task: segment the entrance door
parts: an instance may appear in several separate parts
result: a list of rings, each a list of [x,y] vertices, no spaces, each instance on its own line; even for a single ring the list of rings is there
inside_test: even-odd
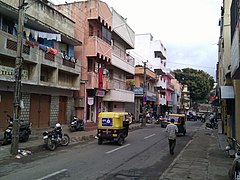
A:
[[[58,122],[62,124],[66,124],[67,120],[66,112],[67,110],[67,97],[63,96],[60,96],[59,99],[59,109],[58,118]]]
[[[10,92],[0,91],[0,129],[5,129],[8,125],[7,118],[7,114],[11,116],[13,115],[13,113],[14,107],[13,109],[14,96],[13,92]]]
[[[50,105],[51,97],[47,95],[31,94],[30,107],[30,122],[32,123],[32,127],[35,128],[42,128],[49,127],[50,111]]]

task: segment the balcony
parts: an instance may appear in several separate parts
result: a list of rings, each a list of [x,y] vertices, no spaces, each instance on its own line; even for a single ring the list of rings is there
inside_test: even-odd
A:
[[[113,49],[113,54],[111,62],[112,65],[127,72],[131,74],[134,74],[135,72],[134,63],[135,65],[135,59],[124,51],[118,47],[116,46],[114,46]]]
[[[74,89],[79,90],[79,83],[75,83],[78,81],[79,82],[81,70],[80,66],[80,62],[77,61],[74,65],[70,62],[67,63],[62,60],[64,60],[60,52],[55,55],[42,51],[37,45],[32,47],[27,44],[25,40],[23,40],[23,54],[22,54],[24,61],[23,65],[24,70],[23,79],[23,83],[29,84],[36,85],[48,86],[61,88]],[[8,74],[14,69],[15,65],[16,52],[17,48],[17,38],[12,35],[2,31],[0,31],[0,55],[4,56],[1,63],[1,69],[4,68]],[[8,81],[14,81],[12,75],[1,76],[1,80]],[[62,83],[58,83],[59,79],[57,74],[61,74],[60,71],[67,74],[65,78],[63,78]],[[71,82],[66,83],[65,80],[70,78]],[[49,75],[46,75],[45,71],[49,72]],[[41,67],[41,71],[39,73],[39,66]],[[7,63],[7,66],[3,65]]]
[[[87,76],[88,80],[86,86],[87,89],[92,89],[99,88],[99,78],[97,73],[93,72],[88,72]],[[105,90],[109,89],[109,78],[107,76],[103,76],[103,85],[102,89],[106,89]]]
[[[134,101],[134,92],[121,89],[111,89],[111,90],[107,92],[103,99],[103,101],[110,101],[125,102],[129,102],[133,103]]]
[[[167,84],[167,89],[173,92],[174,92],[174,86],[171,84]]]
[[[86,13],[84,14],[87,14],[89,22],[90,20],[94,20],[97,21],[101,23],[105,26],[107,26],[107,28],[111,29],[112,25],[112,14],[109,8],[106,3],[105,3],[101,1],[93,0],[94,1],[83,2],[86,4],[84,4],[86,9]]]
[[[112,55],[112,50],[111,45],[107,43],[100,38],[96,36],[89,36],[87,43],[85,47],[85,52],[86,56],[91,57],[98,57],[98,58],[103,60],[107,62],[110,62]]]

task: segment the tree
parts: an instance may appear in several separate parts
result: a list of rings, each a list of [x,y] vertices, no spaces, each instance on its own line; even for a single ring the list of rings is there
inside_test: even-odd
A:
[[[212,76],[211,76],[207,73],[201,70],[198,70],[190,68],[185,68],[183,69],[178,69],[173,71],[175,75],[175,77],[180,83],[184,85],[184,84],[187,85],[190,92],[190,96],[193,102],[206,102],[212,89],[213,89],[214,84],[214,80]]]

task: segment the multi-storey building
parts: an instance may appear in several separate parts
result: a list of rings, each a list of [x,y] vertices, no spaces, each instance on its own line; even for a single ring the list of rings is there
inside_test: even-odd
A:
[[[188,89],[188,86],[187,85],[183,85],[182,93],[181,97],[182,95],[182,100],[181,98],[182,104],[182,112],[186,114],[189,109],[190,109],[191,101],[190,97],[190,93]]]
[[[182,84],[177,81],[176,79],[172,79],[171,82],[171,83],[174,87],[174,93],[172,93],[172,103],[173,101],[172,113],[180,113],[181,111],[181,104],[182,106],[181,98],[182,88],[183,88]]]
[[[132,106],[128,107],[129,110],[134,113],[136,120],[138,120],[140,114],[144,113],[144,107],[146,107],[146,109],[145,110],[150,112],[153,113],[157,113],[157,109],[156,104],[157,100],[157,96],[154,86],[155,88],[156,80],[157,82],[157,77],[156,73],[151,70],[147,68],[146,69],[145,96],[144,98],[144,67],[142,66],[136,66],[135,69],[134,83],[134,87],[132,89],[135,95],[134,106]]]
[[[240,104],[239,98],[240,94],[239,71],[240,73],[239,58],[239,10],[239,1],[235,0],[224,0],[221,12],[220,26],[219,49],[217,79],[220,98],[221,110],[222,117],[223,133],[235,138],[240,139],[240,129],[238,128],[240,124],[239,112]]]
[[[134,42],[135,35],[134,31],[130,28],[125,19],[120,15],[112,8],[113,21],[112,24],[112,58],[111,62],[108,66],[109,74],[109,84],[108,89],[105,96],[104,96],[103,100],[106,106],[104,111],[127,111],[126,104],[130,103],[134,103],[134,93],[128,89],[126,82],[126,78],[134,75],[135,71],[134,66],[134,58],[125,52],[128,49],[133,49],[135,41]]]
[[[80,55],[82,54],[82,75],[81,88],[79,92],[75,96],[77,106],[75,110],[78,117],[86,120],[86,126],[95,125],[97,121],[98,113],[104,110],[108,105],[104,103],[103,98],[109,88],[110,77],[109,76],[109,66],[112,60],[112,48],[111,44],[112,36],[112,13],[110,9],[107,4],[99,0],[93,0],[89,1],[81,1],[56,6],[59,10],[75,21],[75,37],[83,42],[83,46],[75,50],[75,54]],[[79,101],[84,103],[78,103]]]
[[[172,112],[173,110],[173,99],[171,98],[175,97],[173,95],[175,91],[174,88],[174,86],[171,81],[174,79],[175,79],[175,77],[173,73],[170,69],[167,69],[165,73],[162,75],[162,79],[163,77],[165,84],[166,82],[166,88],[161,90],[160,91],[162,95],[163,93],[166,97],[166,105],[161,106],[160,110],[161,114],[163,114],[168,111],[168,112]]]
[[[126,79],[129,75],[133,76],[134,72],[134,59],[128,54],[126,54],[126,49],[130,49],[134,48],[134,39],[135,33],[128,25],[125,19],[114,10],[109,8],[106,3],[99,0],[93,0],[89,1],[81,1],[57,6],[57,8],[75,21],[75,37],[79,40],[83,42],[82,49],[80,47],[76,49],[75,54],[82,55],[82,75],[81,88],[79,92],[75,94],[75,101],[78,106],[75,110],[77,116],[86,120],[86,126],[96,125],[99,111],[125,111],[125,103],[134,102],[134,93],[128,90],[126,84]],[[85,103],[77,103],[80,101]]]
[[[129,53],[135,57],[135,65],[136,65],[142,64],[142,61],[147,61],[147,66],[150,70],[154,71],[157,75],[157,81],[155,85],[155,89],[158,93],[157,94],[157,102],[155,103],[157,106],[157,114],[164,114],[167,108],[167,102],[165,90],[166,88],[166,81],[164,77],[164,75],[166,72],[166,63],[167,57],[166,48],[165,48],[160,40],[153,40],[153,36],[149,33],[145,33],[147,34],[136,34],[135,37],[135,47],[133,51],[132,49]]]
[[[67,123],[70,121],[74,106],[73,93],[80,90],[79,84],[81,71],[80,66],[81,58],[74,56],[74,48],[81,45],[81,41],[74,39],[74,21],[57,11],[49,4],[47,4],[42,1],[28,0],[28,6],[25,11],[24,29],[22,42],[23,44],[23,52],[22,56],[23,60],[22,75],[22,88],[21,97],[23,104],[21,111],[21,120],[32,122],[34,128],[39,128],[53,126],[56,122]],[[17,42],[18,10],[19,4],[19,0],[0,0],[0,118],[0,129],[7,125],[5,120],[6,114],[13,114],[13,104],[15,80],[14,77]]]

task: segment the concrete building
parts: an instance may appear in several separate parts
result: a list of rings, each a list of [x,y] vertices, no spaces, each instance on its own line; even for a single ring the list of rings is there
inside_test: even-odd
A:
[[[234,81],[232,78],[232,76],[236,75],[234,70],[238,67],[233,63],[239,61],[238,50],[239,42],[238,37],[238,33],[236,24],[238,20],[237,13],[236,15],[234,10],[231,14],[231,9],[237,8],[236,3],[238,1],[224,0],[223,5],[221,9],[221,18],[219,22],[220,28],[220,35],[218,44],[219,48],[218,58],[217,75],[217,94],[220,98],[221,111],[222,119],[223,133],[227,134],[228,136],[235,137],[236,133],[235,132],[235,101],[234,90],[236,93],[236,87],[234,87]],[[231,21],[231,17],[233,18]],[[232,48],[231,46],[232,43]]]
[[[182,112],[186,114],[189,109],[190,109],[190,104],[191,106],[190,102],[191,104],[190,95],[190,91],[189,93],[188,87],[187,85],[183,85],[182,96],[182,100],[181,98],[182,104]]]
[[[182,103],[181,98],[183,97],[181,97],[183,86],[182,84],[177,81],[177,79],[173,79],[172,78],[171,83],[174,87],[174,93],[172,93],[172,103],[173,101],[172,113],[180,113],[181,111]]]
[[[134,112],[136,120],[138,120],[140,114],[141,116],[143,112],[144,114],[144,104],[146,108],[146,111],[148,111],[152,113],[156,113],[157,111],[156,103],[157,101],[157,94],[155,90],[155,85],[157,81],[157,77],[156,73],[147,68],[146,69],[146,97],[144,97],[144,88],[143,90],[144,84],[144,67],[142,66],[136,66],[135,69],[134,83],[135,82],[134,88],[132,88],[133,91],[135,95],[135,97],[134,104],[136,105],[128,108],[132,111],[130,112]]]
[[[21,120],[32,122],[34,128],[42,128],[52,126],[57,122],[64,123],[69,123],[72,114],[74,110],[74,104],[73,93],[80,90],[79,82],[81,78],[81,58],[74,56],[74,48],[81,45],[81,41],[74,39],[74,21],[54,9],[51,4],[47,4],[42,1],[28,0],[29,5],[25,12],[24,29],[23,33],[24,37],[22,41],[23,47],[22,89],[21,98],[23,102],[23,106],[21,110]],[[0,0],[0,118],[0,128],[4,128],[7,126],[6,118],[6,114],[13,115],[13,105],[15,80],[14,76],[17,45],[17,36],[18,14],[19,0]]]
[[[147,66],[150,70],[154,71],[157,75],[157,80],[155,85],[155,89],[158,93],[157,94],[157,100],[155,103],[157,106],[157,114],[160,114],[165,113],[167,105],[167,95],[166,97],[167,80],[166,82],[167,77],[165,76],[167,71],[166,66],[167,54],[166,49],[160,40],[154,40],[152,35],[149,33],[145,33],[147,34],[136,34],[135,37],[135,47],[134,49],[130,51],[130,53],[135,59],[135,65],[141,65],[143,61],[147,61]]]
[[[81,88],[79,92],[75,94],[75,99],[85,103],[76,103],[80,105],[75,109],[77,116],[86,120],[86,126],[96,126],[98,118],[98,113],[104,111],[125,111],[125,107],[126,103],[134,103],[134,92],[127,90],[126,80],[127,76],[134,76],[134,59],[130,55],[126,53],[126,50],[134,48],[134,39],[135,33],[128,25],[125,19],[114,10],[109,8],[107,4],[99,0],[92,0],[90,1],[80,1],[57,6],[57,8],[67,16],[75,20],[75,37],[79,40],[83,42],[82,46],[75,50],[75,54],[81,55],[82,59],[82,75]]]
[[[135,61],[133,57],[126,53],[126,50],[134,48],[135,42],[135,35],[134,31],[130,28],[125,19],[112,8],[111,7],[112,15],[112,21],[113,19],[112,26],[112,58],[111,62],[108,66],[110,80],[109,78],[109,86],[105,96],[104,96],[103,100],[106,106],[104,111],[128,111],[127,107],[126,109],[127,104],[134,104],[134,93],[128,88],[126,83],[127,77],[132,77],[135,73],[134,65]]]

